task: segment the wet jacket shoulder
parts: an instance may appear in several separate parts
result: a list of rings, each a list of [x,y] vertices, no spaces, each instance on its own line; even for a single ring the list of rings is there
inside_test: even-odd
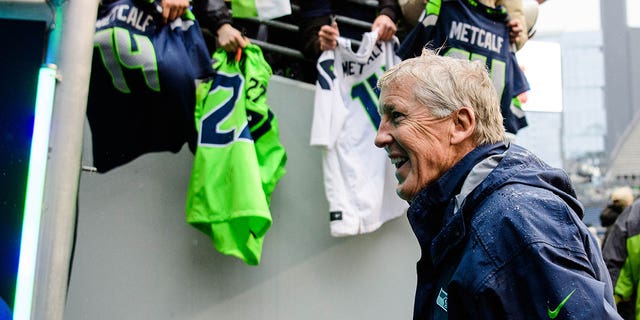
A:
[[[428,292],[415,295],[422,297],[423,301],[416,301],[416,318],[481,319],[540,319],[552,316],[561,319],[618,319],[613,300],[611,283],[598,246],[581,220],[583,212],[567,177],[562,170],[552,168],[524,149],[513,144],[501,154],[491,156],[496,163],[488,175],[461,201],[460,210],[448,203],[443,213],[441,229],[433,236],[428,250],[423,249],[423,256],[419,264],[426,265],[430,275],[418,275],[419,289]],[[452,170],[471,172],[461,180],[472,180],[477,170],[456,166]],[[478,169],[484,162],[474,161],[467,165]],[[445,309],[437,302],[446,296]],[[452,190],[460,198],[462,187]],[[442,178],[452,178],[448,171]],[[445,182],[462,185],[454,180]],[[425,253],[431,261],[425,263]]]

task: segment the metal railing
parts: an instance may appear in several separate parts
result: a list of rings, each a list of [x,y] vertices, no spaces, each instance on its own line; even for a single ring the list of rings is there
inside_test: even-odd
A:
[[[308,61],[300,50],[290,48],[290,47],[280,45],[250,38],[249,40],[253,43],[261,47],[263,50],[273,52],[285,56]],[[289,23],[276,20],[260,20],[257,18],[243,18],[243,20],[290,32],[299,32],[299,26]],[[372,23],[340,15],[336,15],[336,21],[343,24],[367,30],[371,30]],[[377,1],[365,1],[349,0],[350,2],[367,5],[373,7],[377,7]],[[352,44],[359,47],[362,42],[357,39],[351,39]],[[300,10],[299,6],[292,5],[292,11],[295,12]]]

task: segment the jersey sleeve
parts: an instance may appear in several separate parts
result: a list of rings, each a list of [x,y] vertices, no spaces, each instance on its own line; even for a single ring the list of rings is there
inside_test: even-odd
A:
[[[513,71],[511,74],[512,78],[512,82],[511,97],[515,97],[522,93],[530,90],[530,86],[526,77],[519,65],[516,56],[515,58],[515,53],[511,52],[510,56],[511,62],[512,60],[513,68],[512,66]]]
[[[335,56],[333,51],[325,51],[321,56],[317,62],[318,76],[314,100],[314,107],[310,143],[313,146],[318,146],[331,147],[335,144],[338,135],[346,120],[348,113],[341,96],[339,81],[334,72],[334,64]]]
[[[245,49],[245,60],[243,73],[247,82],[245,86],[246,108],[251,134],[254,141],[254,146],[259,164],[263,189],[268,203],[270,203],[271,195],[281,177],[286,173],[285,166],[287,158],[286,151],[279,139],[279,123],[277,117],[267,103],[267,94],[268,86],[272,73],[272,69],[264,57],[261,49],[256,45],[250,44]]]

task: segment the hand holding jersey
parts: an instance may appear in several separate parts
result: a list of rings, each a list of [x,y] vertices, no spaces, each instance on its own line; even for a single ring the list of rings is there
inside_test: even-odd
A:
[[[338,27],[337,22],[333,21],[331,25],[323,25],[318,32],[318,37],[320,45],[320,49],[324,51],[325,50],[334,50],[337,45],[337,40],[340,36]]]
[[[229,52],[236,52],[238,49],[243,48],[249,43],[249,40],[241,34],[241,32],[226,22],[225,24],[221,25],[216,32],[217,37],[216,37],[218,45],[226,51]]]
[[[388,16],[384,14],[379,14],[372,23],[371,30],[373,32],[377,32],[376,42],[381,42],[394,41],[394,37],[397,30],[397,27],[394,21]],[[337,40],[340,36],[340,35],[337,23],[332,17],[331,25],[323,25],[318,32],[318,36],[321,50],[334,50],[338,45]]]
[[[397,30],[397,26],[392,20],[391,18],[383,14],[377,16],[375,20],[373,21],[371,31],[378,31],[378,36],[377,41],[392,41],[395,34]]]
[[[188,10],[189,6],[189,0],[162,0],[162,12],[163,22],[166,23],[171,22],[180,17]]]

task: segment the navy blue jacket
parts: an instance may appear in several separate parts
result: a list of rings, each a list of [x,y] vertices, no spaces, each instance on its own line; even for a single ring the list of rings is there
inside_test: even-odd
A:
[[[421,247],[422,256],[417,265],[417,285],[414,314],[415,319],[619,319],[615,307],[611,282],[598,245],[582,221],[583,210],[564,171],[550,167],[524,148],[514,145],[495,144],[477,147],[436,181],[421,191],[414,197],[408,212],[408,218]]]

